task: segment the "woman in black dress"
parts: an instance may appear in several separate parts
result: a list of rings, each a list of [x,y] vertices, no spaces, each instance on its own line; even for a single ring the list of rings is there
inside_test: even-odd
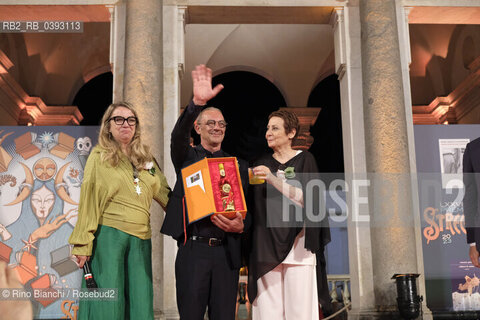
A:
[[[253,217],[252,248],[250,253],[248,291],[249,300],[252,301],[252,314],[254,320],[273,319],[303,319],[319,319],[315,266],[316,262],[315,253],[322,253],[323,248],[330,240],[327,218],[316,222],[303,218],[306,216],[304,206],[311,210],[313,199],[305,199],[311,203],[304,202],[305,185],[318,170],[313,155],[308,152],[293,150],[292,145],[299,131],[299,121],[295,114],[285,110],[273,112],[269,117],[266,135],[267,143],[274,153],[265,155],[255,162],[254,174],[266,180],[266,184],[252,185],[252,204],[250,208]]]

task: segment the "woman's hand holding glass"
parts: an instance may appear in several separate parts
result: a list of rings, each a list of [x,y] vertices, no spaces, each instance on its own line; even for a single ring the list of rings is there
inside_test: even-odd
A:
[[[263,180],[271,184],[273,178],[275,177],[271,172],[269,168],[263,165],[261,165],[251,169],[253,174],[253,176],[257,181],[259,180]]]
[[[248,168],[249,182],[249,184],[254,185],[266,183],[264,182],[266,181],[259,176],[258,176],[253,173],[253,168]]]

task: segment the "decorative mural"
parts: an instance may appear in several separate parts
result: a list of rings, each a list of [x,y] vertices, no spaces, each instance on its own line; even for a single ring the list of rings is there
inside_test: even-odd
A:
[[[34,307],[34,316],[39,319],[52,318],[76,319],[79,302],[68,296],[68,289],[81,287],[82,272],[77,266],[71,254],[71,247],[67,241],[77,220],[79,196],[84,167],[92,146],[96,143],[97,127],[59,127],[0,127],[0,260],[5,261],[16,270],[26,290],[32,292],[36,289],[42,289],[43,295],[32,295],[31,299]]]

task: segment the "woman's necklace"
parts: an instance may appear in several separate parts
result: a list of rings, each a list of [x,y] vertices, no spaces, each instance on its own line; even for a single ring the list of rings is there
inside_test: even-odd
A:
[[[139,195],[141,194],[141,189],[139,185],[139,173],[136,167],[132,164],[133,170],[134,184],[136,193]]]

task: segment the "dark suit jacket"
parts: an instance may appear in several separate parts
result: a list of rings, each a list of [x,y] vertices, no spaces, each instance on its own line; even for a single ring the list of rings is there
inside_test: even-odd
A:
[[[480,250],[480,214],[479,210],[480,206],[480,198],[478,194],[480,191],[480,138],[478,138],[467,144],[463,159],[463,179],[465,186],[465,193],[463,201],[465,220],[467,235],[467,243],[476,242],[477,250]]]
[[[164,221],[161,230],[162,234],[171,235],[182,246],[185,238],[184,230],[187,229],[187,237],[191,236],[192,225],[199,223],[195,222],[188,226],[184,226],[183,203],[184,191],[181,173],[181,169],[190,165],[206,157],[229,157],[229,155],[222,150],[212,153],[206,150],[200,145],[193,147],[190,146],[190,135],[195,121],[202,109],[202,106],[196,106],[191,101],[178,120],[172,132],[171,143],[171,156],[177,176],[177,180],[168,204]],[[233,233],[225,233],[224,239],[227,258],[231,268],[238,268],[242,266],[241,251],[241,234]],[[248,164],[245,160],[238,159],[239,169],[242,181],[243,190],[246,193],[248,189]],[[251,221],[248,211],[244,224],[244,230],[248,229]],[[219,233],[219,228],[215,226],[208,226],[208,223],[202,223],[202,227],[216,228]],[[187,209],[185,206],[185,216],[187,216]]]

